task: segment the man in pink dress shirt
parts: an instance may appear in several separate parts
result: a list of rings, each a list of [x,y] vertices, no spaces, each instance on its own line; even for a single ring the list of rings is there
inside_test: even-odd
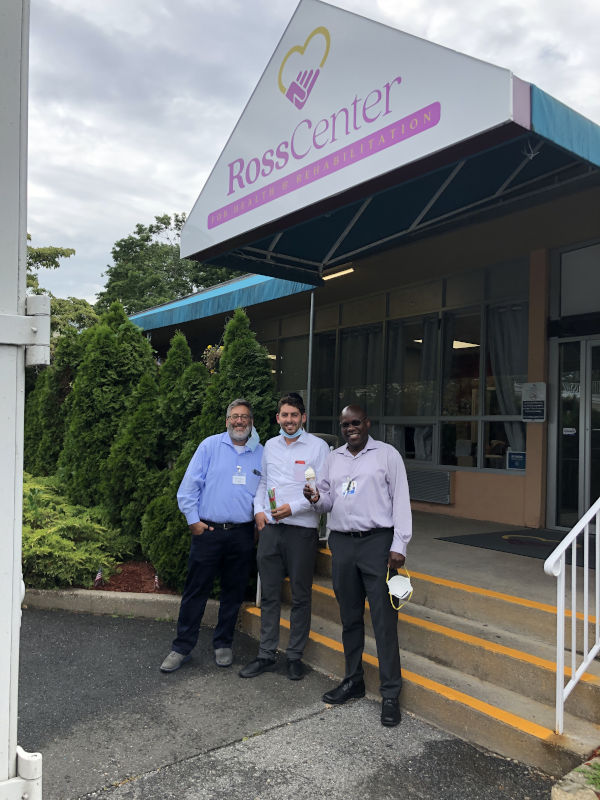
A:
[[[361,407],[352,405],[344,408],[340,416],[341,433],[347,444],[330,453],[317,483],[317,495],[312,497],[307,486],[305,496],[313,502],[317,511],[329,513],[328,524],[330,529],[329,546],[332,553],[332,569],[333,587],[339,604],[343,630],[342,636],[345,658],[345,678],[339,686],[323,695],[324,703],[339,704],[365,695],[362,659],[364,644],[364,599],[368,598],[378,654],[382,702],[381,723],[389,727],[398,725],[401,718],[398,698],[402,683],[397,628],[397,612],[392,608],[386,582],[388,567],[392,572],[404,566],[407,546],[412,534],[412,520],[406,472],[402,458],[394,447],[369,437],[370,421]]]

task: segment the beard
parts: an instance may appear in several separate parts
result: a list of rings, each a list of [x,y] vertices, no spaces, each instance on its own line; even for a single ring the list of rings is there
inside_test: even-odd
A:
[[[235,428],[235,426],[230,424],[227,427],[229,435],[233,442],[240,443],[245,443],[249,437],[252,429],[252,425],[250,424],[243,428]]]

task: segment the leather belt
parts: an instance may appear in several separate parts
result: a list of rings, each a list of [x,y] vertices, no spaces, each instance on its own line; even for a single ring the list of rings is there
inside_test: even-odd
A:
[[[331,530],[330,533],[337,533],[344,536],[349,536],[355,538],[364,538],[373,534],[381,532],[391,532],[394,530],[391,528],[375,528],[370,530],[362,531],[349,531]]]
[[[246,527],[254,524],[254,520],[246,522],[231,522],[219,523],[207,520],[202,520],[209,528],[213,528],[216,530],[229,530],[235,528]]]

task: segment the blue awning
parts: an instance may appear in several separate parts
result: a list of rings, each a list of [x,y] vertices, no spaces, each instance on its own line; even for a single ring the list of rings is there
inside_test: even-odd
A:
[[[172,302],[131,315],[130,320],[144,330],[151,330],[179,325],[195,320],[233,311],[239,307],[246,307],[306,291],[313,289],[312,285],[258,275],[247,275]]]

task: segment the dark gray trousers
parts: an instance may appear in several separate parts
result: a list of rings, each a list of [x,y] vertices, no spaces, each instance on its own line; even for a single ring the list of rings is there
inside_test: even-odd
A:
[[[317,529],[285,524],[267,524],[259,534],[257,561],[261,584],[261,628],[258,658],[276,659],[279,640],[281,596],[283,580],[289,574],[292,599],[292,607],[290,617],[290,634],[286,655],[289,660],[301,659],[310,632],[312,584],[318,541]]]
[[[345,678],[357,681],[363,678],[362,656],[364,647],[364,623],[365,597],[368,598],[378,654],[380,679],[380,691],[383,698],[396,698],[400,693],[402,682],[397,627],[397,612],[392,608],[386,583],[387,563],[394,532],[384,529],[363,538],[355,538],[331,531],[329,538],[329,546],[332,553],[332,570],[333,586],[340,608],[340,613],[343,629],[342,636],[345,658]]]

